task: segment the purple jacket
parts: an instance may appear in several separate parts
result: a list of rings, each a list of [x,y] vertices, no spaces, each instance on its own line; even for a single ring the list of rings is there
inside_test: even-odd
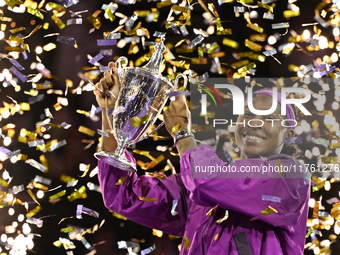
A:
[[[142,225],[160,230],[173,235],[183,237],[180,255],[281,255],[302,255],[304,249],[308,211],[308,204],[310,193],[310,184],[309,173],[296,171],[293,177],[288,173],[264,173],[262,178],[233,178],[227,174],[222,178],[214,173],[208,178],[192,178],[190,170],[190,161],[192,172],[196,166],[227,165],[211,149],[203,147],[196,147],[185,153],[180,160],[181,174],[168,176],[162,175],[150,176],[144,175],[139,177],[134,173],[117,169],[102,162],[98,161],[99,171],[98,175],[104,201],[106,207],[131,220]],[[283,166],[302,165],[291,157],[283,154],[278,154],[265,159],[258,158],[237,160],[232,166],[239,168],[243,166],[275,166],[279,161]],[[268,206],[272,207],[277,212],[267,214]],[[130,160],[135,160],[126,150],[126,157]],[[221,220],[228,212],[227,219]],[[175,200],[178,206],[173,206]]]

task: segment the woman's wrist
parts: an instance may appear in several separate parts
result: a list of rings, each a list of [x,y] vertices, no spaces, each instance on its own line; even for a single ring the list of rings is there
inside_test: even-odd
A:
[[[193,137],[194,139],[194,135],[190,130],[186,129],[179,129],[181,130],[177,130],[173,138],[174,138],[174,142],[176,146],[177,141],[178,141],[185,138],[189,137]]]
[[[182,155],[190,149],[198,146],[196,142],[194,137],[193,136],[190,136],[186,137],[177,141],[176,145],[177,149],[178,152],[180,157],[182,157]]]

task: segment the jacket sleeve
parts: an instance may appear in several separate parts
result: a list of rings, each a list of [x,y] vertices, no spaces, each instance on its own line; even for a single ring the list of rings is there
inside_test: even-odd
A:
[[[217,172],[218,166],[228,166],[228,163],[222,161],[211,149],[202,147],[197,147],[186,152],[181,159],[181,174],[183,182],[187,189],[191,192],[190,197],[194,202],[200,205],[212,207],[218,205],[224,209],[228,210],[232,210],[273,225],[289,229],[289,225],[296,223],[302,212],[308,204],[310,183],[303,167],[301,173],[299,165],[303,166],[291,157],[284,155],[282,159],[268,160],[264,160],[260,158],[248,159],[239,160],[232,164],[234,170],[239,172],[225,171]],[[290,172],[279,173],[274,171],[270,172],[252,173],[240,173],[241,166],[249,166],[249,168],[256,166],[260,168],[278,165],[278,162],[284,166],[291,167]],[[215,166],[215,172],[201,174],[209,166]],[[271,212],[270,207],[274,208],[278,212]],[[294,174],[294,163],[296,169]],[[200,174],[196,173],[201,170]]]
[[[186,201],[187,193],[179,175],[174,174],[168,177],[160,174],[153,176],[144,175],[137,178],[137,173],[121,170],[98,160],[98,176],[104,202],[105,206],[109,209],[135,222],[148,227],[157,229],[176,236],[182,236],[185,228],[186,214]],[[125,155],[127,159],[135,163],[135,160],[130,153],[126,150]],[[172,206],[177,203],[177,206]]]

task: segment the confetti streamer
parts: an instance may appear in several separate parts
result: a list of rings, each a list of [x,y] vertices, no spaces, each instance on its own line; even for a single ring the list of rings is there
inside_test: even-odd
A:
[[[178,199],[174,200],[173,200],[171,212],[171,215],[175,216],[179,213],[176,211],[176,209],[178,203]]]
[[[40,204],[32,192],[31,189],[27,189],[27,193],[30,195],[34,202],[38,204],[40,207]]]
[[[277,210],[270,206],[268,206],[267,209],[261,211],[262,214],[264,215],[268,215],[272,213],[278,213],[278,211]]]
[[[266,195],[262,195],[262,200],[265,201],[270,201],[274,202],[281,203],[281,198],[279,197],[272,196]]]
[[[17,69],[21,71],[26,69],[16,60],[14,59],[9,59],[9,60]]]
[[[288,22],[284,22],[282,23],[278,23],[272,24],[272,29],[276,29],[287,28],[289,27],[289,23]]]
[[[141,251],[141,255],[145,255],[150,253],[156,249],[155,244],[152,245],[152,246],[146,249],[142,250]]]
[[[139,196],[139,198],[141,201],[156,202],[156,199],[154,198],[148,198]]]
[[[92,130],[83,126],[79,126],[78,131],[82,133],[86,134],[90,136],[94,136],[95,135],[95,131]]]
[[[91,63],[90,64],[94,65],[94,63],[99,61],[100,60],[104,58],[104,56],[103,55],[99,53],[100,54],[98,54],[87,62]]]
[[[198,35],[196,38],[191,41],[188,45],[191,50],[193,48],[204,40],[204,37],[202,35]]]
[[[78,18],[74,19],[68,19],[67,21],[67,25],[82,24],[82,18]]]
[[[9,70],[21,80],[21,81],[25,83],[27,81],[27,77],[24,75],[18,70],[13,66],[9,69]]]
[[[117,40],[115,39],[98,39],[97,42],[97,46],[112,46],[117,44]]]
[[[65,36],[58,35],[57,37],[57,41],[62,43],[67,44],[74,46],[76,45],[76,40],[73,38]]]
[[[42,172],[45,172],[46,168],[46,167],[41,164],[33,159],[27,159],[25,162],[25,163],[30,165],[34,167]]]

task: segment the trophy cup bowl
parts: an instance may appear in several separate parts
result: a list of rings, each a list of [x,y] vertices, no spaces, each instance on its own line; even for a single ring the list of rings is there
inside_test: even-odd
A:
[[[120,57],[117,61],[121,68],[119,73],[121,89],[117,99],[113,113],[113,128],[112,133],[116,140],[118,145],[117,149],[113,152],[106,152],[102,151],[94,154],[96,158],[120,169],[133,172],[137,171],[133,163],[126,158],[124,152],[130,145],[143,140],[151,134],[149,131],[166,103],[170,93],[178,88],[178,81],[182,76],[184,79],[184,88],[187,84],[187,77],[180,73],[176,78],[174,85],[167,78],[162,76],[159,72],[159,68],[162,54],[164,50],[163,40],[162,45],[158,48],[147,65],[143,67],[122,67],[122,59],[127,65],[128,61],[126,57]],[[162,122],[152,133],[162,126]]]

